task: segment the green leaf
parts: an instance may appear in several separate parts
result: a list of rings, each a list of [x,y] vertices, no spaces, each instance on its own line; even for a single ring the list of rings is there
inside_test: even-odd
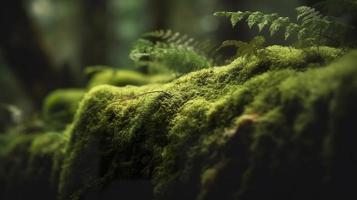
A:
[[[239,11],[235,13],[232,13],[231,18],[230,18],[232,26],[234,27],[237,23],[245,18],[250,12],[243,12]]]
[[[247,17],[247,22],[250,29],[256,24],[262,21],[264,17],[264,14],[262,12],[256,11],[249,15],[248,19]]]
[[[209,55],[213,48],[208,43],[196,42],[188,36],[176,32],[160,30],[144,34],[145,37],[138,40],[131,51],[129,56],[137,66],[147,66],[149,70],[156,71],[172,71],[178,73],[185,73],[213,65],[214,61],[211,55]]]
[[[296,7],[297,15],[297,20],[302,20],[303,22],[307,20],[315,19],[319,19],[323,17],[322,16],[319,11],[317,11],[313,8],[306,6]]]
[[[273,21],[278,18],[278,14],[274,13],[273,14],[265,15],[263,17],[260,23],[258,23],[259,32],[261,32],[264,28],[266,26],[272,23],[272,21]]]
[[[278,17],[277,19],[273,21],[269,29],[270,33],[271,37],[272,36],[278,32],[278,31],[284,27],[289,26],[287,25],[291,22],[290,21],[288,17]]]
[[[235,58],[241,56],[246,56],[255,55],[259,49],[263,48],[263,46],[265,42],[265,38],[261,36],[257,36],[253,38],[249,43],[236,40],[230,40],[224,41],[220,47],[216,50],[219,50],[226,47],[232,46],[237,48],[237,52],[236,53]]]
[[[297,34],[300,28],[300,26],[294,23],[290,23],[286,29],[285,34],[285,40],[286,40],[292,35],[293,35]]]

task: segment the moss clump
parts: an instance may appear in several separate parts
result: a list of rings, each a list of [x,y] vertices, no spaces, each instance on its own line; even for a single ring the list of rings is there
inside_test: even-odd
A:
[[[331,63],[330,62],[341,55],[341,50],[324,47],[301,50],[276,46],[272,46],[262,50],[255,56],[237,59],[229,65],[202,70],[185,75],[169,83],[149,84],[140,87],[134,86],[117,87],[106,85],[95,87],[84,95],[72,124],[63,135],[36,136],[25,148],[32,152],[27,163],[30,169],[39,169],[37,173],[43,172],[40,167],[35,167],[43,154],[46,161],[52,160],[50,168],[58,188],[57,197],[61,199],[111,198],[136,199],[198,199],[202,200],[217,199],[333,199],[346,196],[356,197],[353,187],[357,179],[356,168],[357,152],[355,148],[355,132],[357,128],[352,117],[357,111],[357,83],[356,50]]]
[[[43,112],[43,118],[47,124],[49,129],[56,130],[63,130],[67,124],[71,123],[73,119],[79,103],[84,95],[85,91],[81,89],[65,89],[61,90],[57,90],[48,95],[45,99],[42,112]]]
[[[262,55],[246,59],[240,58],[228,66],[203,70],[189,74],[167,84],[148,85],[143,87],[129,87],[119,88],[108,86],[96,87],[87,94],[81,105],[79,113],[75,121],[61,177],[60,192],[63,198],[80,198],[104,186],[103,194],[110,193],[115,180],[145,180],[150,183],[143,190],[153,187],[153,194],[156,199],[216,199],[220,197],[227,199],[235,197],[241,199],[267,196],[287,199],[287,193],[279,193],[280,187],[290,192],[295,186],[300,189],[293,195],[304,197],[309,194],[312,183],[322,185],[326,177],[316,172],[328,170],[325,156],[318,157],[327,147],[321,147],[321,143],[329,133],[329,124],[321,110],[329,110],[330,104],[335,101],[332,95],[339,91],[352,91],[352,86],[341,84],[344,80],[357,75],[357,71],[354,65],[355,53],[334,64],[326,66],[334,57],[342,53],[338,50],[326,48],[299,50],[274,46],[265,49]],[[326,197],[324,187],[315,187],[314,194]],[[302,177],[307,178],[313,174],[314,180],[310,183],[297,182]],[[327,182],[328,187],[333,187],[335,183]],[[349,114],[347,110],[342,112],[344,116]],[[293,172],[294,176],[289,175],[289,169]],[[333,117],[331,113],[325,116]]]
[[[125,86],[130,85],[139,86],[151,83],[164,82],[170,81],[173,77],[169,75],[164,76],[162,75],[145,75],[141,73],[135,71],[125,70],[121,70],[105,69],[95,74],[90,80],[87,87],[91,88],[95,86],[103,85],[106,84],[116,86]]]
[[[41,199],[55,199],[57,194],[58,177],[60,170],[64,154],[66,134],[54,133],[38,133],[36,134],[5,134],[0,136],[0,142],[1,146],[0,151],[0,186],[1,184],[0,193],[2,198],[7,199],[23,199],[35,197]]]

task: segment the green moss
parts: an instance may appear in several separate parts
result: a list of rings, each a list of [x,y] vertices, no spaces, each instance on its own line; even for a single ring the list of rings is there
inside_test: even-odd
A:
[[[59,159],[63,156],[65,144],[65,134],[55,133],[45,133],[43,134],[33,134],[29,135],[21,134],[6,134],[0,136],[0,143],[2,144],[0,154],[0,181],[1,187],[0,192],[3,199],[21,199],[34,197],[46,199],[55,199],[57,193],[58,177],[62,161]]]
[[[91,88],[95,86],[103,85],[106,84],[116,86],[125,86],[130,85],[139,86],[151,83],[155,83],[164,82],[170,81],[173,77],[169,75],[157,75],[153,76],[145,75],[141,73],[135,71],[125,70],[119,70],[105,69],[107,70],[103,70],[100,72],[95,74],[90,80],[87,87]]]
[[[33,137],[28,135],[2,134],[4,135],[0,135],[0,141],[1,145],[0,152],[0,185],[2,186],[0,189],[0,193],[3,198],[9,198],[9,200],[12,195],[15,198],[19,196],[15,191],[17,190],[21,190],[25,191],[26,187],[25,179],[26,173],[24,172],[27,164],[28,158],[27,150],[31,144]]]
[[[29,149],[29,161],[27,171],[31,176],[36,177],[40,177],[51,184],[52,189],[57,190],[58,179],[59,173],[61,169],[62,162],[65,151],[65,146],[68,139],[68,135],[66,134],[55,132],[47,132],[49,133],[40,134],[33,140]]]
[[[81,89],[64,89],[60,90],[56,90],[47,96],[44,102],[42,113],[46,123],[50,129],[55,130],[60,130],[64,129],[67,124],[71,123],[73,119],[79,103],[81,100],[85,92]]]
[[[338,50],[325,48],[320,51],[309,49],[305,51],[274,46],[266,49],[262,58],[240,59],[225,67],[207,69],[192,73],[167,84],[161,85],[149,85],[142,87],[129,87],[119,88],[104,86],[95,88],[87,95],[80,108],[80,114],[76,120],[69,149],[70,156],[65,160],[65,167],[63,171],[60,190],[65,198],[73,194],[78,197],[99,185],[105,185],[114,180],[131,178],[152,179],[154,186],[154,192],[157,198],[193,198],[199,193],[202,170],[220,157],[210,156],[211,152],[224,147],[230,140],[222,136],[226,128],[234,126],[236,118],[245,113],[251,113],[255,116],[262,116],[283,105],[286,110],[293,101],[284,102],[282,97],[292,90],[286,91],[282,89],[297,76],[308,77],[298,79],[309,79],[318,74],[305,67],[310,64],[309,68],[314,68],[321,73],[334,67],[322,68],[321,66],[330,61],[332,57],[340,54]],[[283,118],[279,118],[276,122],[272,119],[275,123],[285,127]],[[309,91],[313,89],[297,84],[293,84]],[[256,130],[257,136],[253,139],[259,141],[261,137]],[[234,183],[229,194],[236,190]],[[243,177],[244,168],[238,174]],[[254,153],[262,151],[253,148]],[[244,175],[244,180],[248,179],[249,175]],[[83,161],[82,156],[90,159]],[[99,151],[92,151],[94,146]],[[285,116],[290,112],[279,114]],[[335,79],[326,75],[328,79]],[[258,145],[259,149],[265,145]],[[102,163],[103,157],[107,160]]]
[[[355,150],[356,130],[353,116],[357,111],[357,83],[356,50],[331,63],[334,59],[343,53],[339,50],[324,47],[301,50],[276,46],[261,50],[256,56],[248,58],[239,58],[229,65],[202,70],[185,75],[168,83],[148,84],[139,87],[135,86],[116,87],[107,85],[95,86],[83,97],[73,121],[64,134],[50,133],[35,137],[26,147],[29,153],[29,172],[43,174],[45,168],[50,170],[57,185],[60,199],[106,198],[109,194],[119,197],[131,196],[142,194],[142,198],[152,196],[156,199],[273,199],[332,199],[339,196],[355,195],[352,184],[346,186],[345,182],[354,183],[357,177],[355,171],[357,154]],[[126,190],[129,181],[143,181],[145,184]],[[51,164],[47,167],[37,167],[42,159]],[[8,141],[0,140],[0,144]]]

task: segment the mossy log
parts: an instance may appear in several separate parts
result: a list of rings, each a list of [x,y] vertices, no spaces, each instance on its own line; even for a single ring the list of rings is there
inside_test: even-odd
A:
[[[357,111],[357,51],[352,51],[343,56],[341,50],[326,47],[303,49],[272,46],[262,50],[256,56],[239,58],[227,66],[214,67],[187,74],[168,83],[120,87],[105,85],[94,87],[83,97],[72,123],[63,131],[30,135],[0,135],[0,183],[5,186],[0,192],[9,199],[19,195],[16,191],[50,191],[46,197],[65,199],[193,199],[201,200],[220,199],[348,199],[356,199],[357,171],[356,126],[354,115]],[[29,198],[32,192],[22,192]]]

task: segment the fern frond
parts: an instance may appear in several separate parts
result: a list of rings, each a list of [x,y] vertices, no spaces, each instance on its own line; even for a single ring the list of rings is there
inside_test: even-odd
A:
[[[143,37],[137,41],[129,56],[138,66],[147,66],[151,72],[163,71],[174,72],[180,74],[185,73],[206,67],[211,66],[215,64],[214,60],[210,57],[209,52],[214,48],[207,43],[199,42],[188,36],[169,30],[160,30],[158,31],[150,32],[143,35]]]
[[[317,11],[313,8],[306,6],[301,6],[296,8],[297,14],[297,20],[300,20],[305,21],[311,19],[315,19],[322,18],[322,16],[319,11]]]
[[[251,12],[247,11],[245,12],[241,12],[233,13],[231,16],[231,22],[233,27],[239,22],[241,21],[249,15],[250,15]]]
[[[258,23],[259,32],[261,32],[264,28],[270,24],[276,19],[278,18],[278,14],[274,13],[273,14],[265,15],[263,17],[262,21]]]
[[[258,50],[264,48],[265,38],[261,36],[257,36],[253,38],[249,43],[237,40],[228,40],[224,41],[221,45],[217,50],[221,50],[223,48],[229,47],[231,46],[237,48],[236,53],[233,59],[242,56],[244,57],[249,56],[256,55]]]
[[[348,26],[342,26],[335,20],[328,16],[324,16],[318,11],[313,8],[306,6],[296,7],[297,16],[297,22],[292,22],[289,17],[282,17],[275,13],[271,14],[265,14],[259,11],[253,12],[248,11],[228,12],[221,12],[215,13],[215,16],[222,16],[229,17],[233,27],[240,21],[246,18],[246,22],[251,30],[257,24],[260,33],[265,27],[269,26],[270,36],[276,35],[281,30],[284,34],[285,41],[295,35],[298,41],[296,44],[303,46],[318,45],[335,43],[336,44],[341,44],[343,40],[343,34]]]
[[[287,27],[285,33],[285,40],[289,39],[289,37],[291,37],[293,35],[297,35],[300,29],[300,26],[294,23],[290,23]]]
[[[277,33],[277,32],[283,28],[287,27],[290,23],[290,19],[287,17],[278,17],[277,19],[272,22],[270,28],[269,27],[270,35],[272,36]]]
[[[247,19],[247,23],[250,29],[252,29],[253,26],[257,23],[264,21],[263,18],[264,20],[264,14],[262,12],[258,11],[255,12],[252,13],[252,15],[251,13]]]
[[[148,37],[159,38],[166,39],[170,37],[171,35],[172,37],[172,32],[173,34],[172,30],[157,30],[155,31],[154,31],[143,34],[143,37]]]

